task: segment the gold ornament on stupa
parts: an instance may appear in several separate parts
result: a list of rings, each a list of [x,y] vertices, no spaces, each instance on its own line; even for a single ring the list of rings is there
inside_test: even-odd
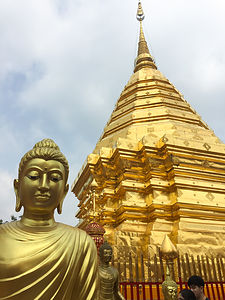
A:
[[[165,235],[165,236],[160,249],[162,256],[162,258],[166,260],[166,261],[176,259],[178,255],[177,251],[175,247],[169,238],[168,235]]]
[[[124,88],[93,152],[88,157],[74,182],[72,189],[79,201],[79,209],[77,216],[80,220],[79,228],[84,228],[89,221],[87,211],[90,204],[87,196],[91,189],[91,183],[94,179],[98,183],[95,191],[96,209],[96,220],[102,224],[106,231],[106,237],[110,244],[131,249],[140,248],[146,253],[151,250],[154,254],[161,245],[165,234],[169,235],[180,254],[188,252],[194,256],[204,254],[223,254],[225,243],[225,146],[185,99],[172,83],[158,70],[149,50],[144,34],[143,25],[144,15],[140,0],[138,6],[137,18],[140,24],[140,32],[137,57],[135,63],[134,72]]]
[[[161,246],[160,250],[162,258],[165,260],[170,274],[170,278],[171,276],[173,280],[175,279],[174,264],[174,258],[175,260],[178,256],[177,250],[173,244],[168,236],[169,235],[165,235],[164,239]]]

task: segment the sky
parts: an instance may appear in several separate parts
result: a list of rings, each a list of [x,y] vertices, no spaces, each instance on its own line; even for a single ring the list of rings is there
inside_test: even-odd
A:
[[[51,138],[56,142],[69,161],[70,169],[69,184],[71,186],[86,158],[93,150],[113,109],[120,94],[133,72],[134,60],[136,56],[139,31],[139,26],[136,16],[138,0],[13,0],[0,0],[0,204],[1,210],[0,219],[8,220],[12,214],[19,216],[14,212],[15,198],[12,179],[17,178],[17,172],[20,159],[35,143],[44,138]],[[225,0],[141,0],[145,15],[143,25],[145,36],[152,54],[160,71],[172,82],[190,104],[223,142],[225,142],[225,100],[225,20],[224,16]],[[56,215],[56,220],[73,226],[77,224],[76,214],[78,202],[70,190],[64,202],[62,215]]]

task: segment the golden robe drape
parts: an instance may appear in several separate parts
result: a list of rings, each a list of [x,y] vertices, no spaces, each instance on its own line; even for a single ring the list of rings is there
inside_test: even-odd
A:
[[[97,280],[97,256],[96,247],[92,239],[83,231],[73,227],[58,223],[54,223],[50,228],[41,227],[35,228],[30,228],[23,225],[21,221],[0,225],[0,299],[23,300],[30,300],[37,299],[48,300],[52,299],[57,300],[96,300]]]

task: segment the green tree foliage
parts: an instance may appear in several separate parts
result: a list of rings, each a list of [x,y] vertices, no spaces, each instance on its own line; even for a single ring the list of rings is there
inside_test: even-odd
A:
[[[17,217],[16,217],[13,215],[11,215],[10,219],[12,220],[8,221],[3,221],[3,219],[0,219],[0,225],[5,223],[10,222],[17,221],[18,220]]]

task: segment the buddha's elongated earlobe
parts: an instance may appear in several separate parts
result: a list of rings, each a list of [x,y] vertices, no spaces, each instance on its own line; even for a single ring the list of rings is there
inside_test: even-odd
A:
[[[15,211],[18,212],[21,210],[22,206],[18,191],[19,184],[18,180],[15,179],[14,182],[14,189],[16,196],[16,204]]]
[[[63,213],[62,212],[62,203],[60,202],[57,208],[58,215],[59,214]]]
[[[57,211],[59,215],[60,214],[62,213],[62,208],[64,199],[68,191],[69,187],[68,183],[65,187],[64,192],[64,194],[57,207]]]
[[[19,197],[16,197],[16,204],[15,211],[18,212],[20,211],[22,207],[21,202]]]

